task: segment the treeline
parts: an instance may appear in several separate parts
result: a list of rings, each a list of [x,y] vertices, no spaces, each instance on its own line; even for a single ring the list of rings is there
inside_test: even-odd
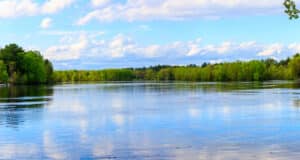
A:
[[[0,49],[0,83],[21,84],[40,84],[49,83],[53,82],[53,70],[52,63],[48,60],[44,59],[41,54],[37,51],[26,51],[18,45],[14,44],[10,44]]]
[[[246,62],[239,61],[227,63],[212,64],[206,63],[200,66],[195,65],[181,66],[162,66],[162,65],[145,68],[110,69],[95,71],[74,70],[68,71],[55,71],[53,77],[55,82],[69,82],[92,81],[132,81],[136,80],[163,81],[192,81],[196,82],[221,81],[255,81],[278,80],[289,80],[298,79],[300,76],[300,55],[296,54],[295,56],[281,61],[277,61],[273,59],[261,60],[254,60]]]
[[[0,49],[0,83],[23,84],[41,84],[61,82],[74,82],[97,81],[140,81],[190,81],[197,82],[220,81],[255,81],[278,80],[291,80],[300,78],[300,56],[299,54],[281,61],[277,61],[273,59],[261,60],[254,60],[245,62],[241,61],[223,63],[213,64],[205,63],[200,66],[196,65],[180,66],[174,66],[162,65],[140,68],[111,69],[90,71],[82,70],[53,71],[53,67],[51,62],[43,57],[38,51],[27,51],[15,44],[10,44]]]

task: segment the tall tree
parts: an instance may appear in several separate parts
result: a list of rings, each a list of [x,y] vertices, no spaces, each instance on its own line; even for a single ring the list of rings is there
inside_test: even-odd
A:
[[[292,59],[289,64],[290,69],[291,68],[293,76],[297,79],[300,78],[300,55],[298,54],[296,54]]]
[[[53,82],[53,72],[54,72],[52,63],[47,59],[45,61],[44,59],[45,69],[46,75],[47,83],[49,83]]]
[[[22,68],[24,72],[22,76],[22,81],[25,81],[25,83],[34,84],[47,82],[46,67],[42,56],[41,56],[39,52],[33,51],[29,51],[25,53],[22,59]]]
[[[53,72],[53,67],[50,61],[43,58],[41,54],[37,51],[26,51],[21,47],[16,44],[10,44],[1,49],[0,50],[0,82],[4,82],[8,80],[9,83],[18,84],[35,84],[46,83],[52,82]]]
[[[17,73],[17,68],[21,67],[19,66],[21,59],[21,57],[24,52],[23,48],[19,46],[16,44],[8,44],[10,45],[6,45],[3,49],[0,50],[0,60],[2,60],[6,66],[7,68],[8,74],[11,78],[12,75]]]

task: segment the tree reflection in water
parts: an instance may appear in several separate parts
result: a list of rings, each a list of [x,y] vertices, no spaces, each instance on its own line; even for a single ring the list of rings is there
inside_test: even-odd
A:
[[[27,121],[35,120],[40,119],[42,114],[36,114],[43,112],[43,107],[51,102],[51,98],[53,94],[53,90],[51,86],[8,86],[6,87],[0,87],[0,126],[3,125],[13,128],[17,128],[21,125]]]

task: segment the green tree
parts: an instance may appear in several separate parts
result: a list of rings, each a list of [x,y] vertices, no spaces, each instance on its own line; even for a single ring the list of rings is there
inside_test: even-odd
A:
[[[16,44],[8,44],[10,45],[6,45],[3,49],[0,50],[0,60],[2,60],[6,66],[7,68],[8,74],[10,77],[13,76],[14,73],[17,72],[17,68],[21,67],[20,66],[21,57],[24,52],[24,51],[21,47]]]
[[[47,82],[46,67],[43,58],[39,52],[35,51],[29,51],[25,53],[22,58],[22,71],[24,71],[24,75],[23,73],[22,78],[18,83],[27,83],[32,84],[45,83]]]
[[[0,59],[4,61],[4,63],[6,63],[10,61],[18,61],[19,59],[19,54],[22,54],[24,52],[23,48],[19,46],[16,44],[8,44],[10,45],[6,45],[3,49],[0,50]]]
[[[145,77],[144,75],[145,78],[143,79],[148,80],[155,80],[156,75],[154,71],[151,69],[147,69],[145,72]]]
[[[174,76],[172,72],[171,68],[164,68],[160,70],[157,75],[157,79],[160,80],[166,81],[173,80],[174,80]]]
[[[0,82],[3,83],[7,83],[8,79],[8,75],[6,66],[3,61],[0,60]]]
[[[4,72],[3,71],[3,75],[8,75],[8,81],[9,83],[18,84],[31,84],[48,83],[52,82],[53,78],[53,68],[52,63],[48,60],[44,60],[40,53],[37,51],[30,51],[26,52],[24,49],[16,44],[8,44],[10,45],[6,45],[3,49],[0,49],[0,59],[5,67],[1,67],[6,69],[6,73]]]
[[[53,72],[54,72],[52,63],[47,59],[44,61],[46,75],[46,79],[47,83],[52,83],[53,81]]]
[[[293,77],[296,79],[300,78],[300,55],[298,54],[296,54],[292,59],[289,64],[289,66],[291,69]]]
[[[298,15],[300,12],[297,8],[296,5],[296,3],[292,0],[285,0],[283,4],[284,4],[285,8],[286,8],[285,13],[288,14],[289,18],[292,19],[298,19],[299,17],[299,15]]]

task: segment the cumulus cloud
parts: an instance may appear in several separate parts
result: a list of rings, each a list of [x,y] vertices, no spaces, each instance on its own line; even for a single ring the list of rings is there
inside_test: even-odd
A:
[[[282,52],[283,46],[282,44],[276,43],[277,44],[273,44],[266,47],[262,51],[257,54],[260,56],[273,56],[275,54],[280,54]]]
[[[75,0],[48,0],[43,4],[42,8],[42,12],[45,13],[50,14],[55,13],[60,10],[64,9],[66,7],[71,5],[74,1]]]
[[[109,0],[91,0],[91,2],[92,6],[97,7],[101,7],[109,3],[111,1]]]
[[[105,21],[109,21],[122,20],[126,21],[147,20],[180,20],[196,18],[206,18],[213,19],[225,16],[253,15],[257,15],[275,13],[282,13],[282,0],[262,0],[254,2],[250,0],[183,0],[137,0],[129,0],[125,3],[114,3],[106,6],[106,0],[92,0],[94,6],[102,6],[99,8],[97,8],[79,19],[77,24],[82,25],[87,23],[92,20]]]
[[[52,19],[50,18],[44,18],[41,22],[40,27],[44,29],[46,29],[50,27],[51,27],[52,23]]]
[[[294,43],[296,44],[285,45],[277,43],[269,44],[261,44],[254,41],[239,42],[227,41],[214,44],[206,44],[204,39],[199,38],[188,41],[177,41],[164,44],[142,44],[127,36],[120,34],[110,39],[104,39],[99,33],[99,36],[93,36],[98,32],[71,32],[66,33],[57,31],[57,36],[61,36],[60,44],[52,46],[44,50],[44,56],[49,59],[54,61],[54,64],[68,64],[74,68],[91,68],[90,65],[93,65],[95,69],[99,68],[102,64],[106,67],[130,67],[161,64],[200,64],[204,62],[216,62],[242,60],[260,59],[271,58],[282,59],[293,55],[296,51],[300,51],[300,44]]]
[[[289,45],[288,48],[294,51],[295,52],[299,53],[300,51],[300,43],[293,43]]]
[[[41,14],[52,14],[57,12],[71,5],[74,1],[75,0],[48,0],[45,2],[41,4],[36,2],[32,0],[1,0],[0,3],[0,18],[7,18],[23,16],[31,16]]]
[[[0,1],[0,18],[6,18],[20,16],[30,16],[36,14],[36,13],[38,9],[38,4],[37,4],[30,0],[4,0]]]
[[[126,52],[130,52],[132,50],[136,47],[131,38],[123,36],[124,35],[119,35],[114,38],[108,43],[108,50],[112,58],[118,58],[123,57]]]
[[[79,37],[78,42],[64,45],[53,46],[48,48],[45,52],[45,57],[52,60],[66,60],[79,59],[81,56],[83,50],[86,49],[88,42],[86,35],[85,36],[84,34]]]

